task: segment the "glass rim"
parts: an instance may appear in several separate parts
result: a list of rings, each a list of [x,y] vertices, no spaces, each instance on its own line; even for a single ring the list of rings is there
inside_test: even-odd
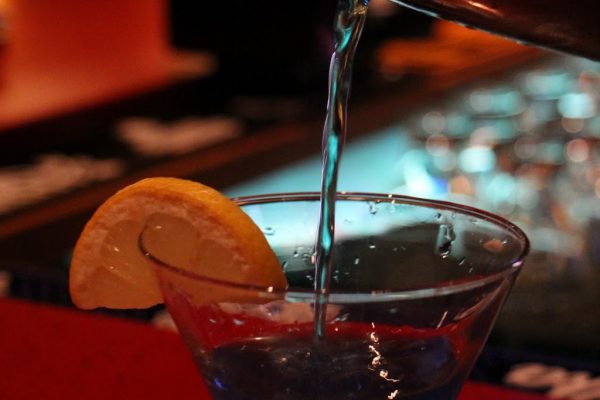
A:
[[[375,297],[380,301],[415,299],[439,296],[474,289],[502,279],[518,271],[521,267],[530,249],[530,243],[525,233],[515,224],[505,218],[479,208],[443,200],[419,198],[405,195],[359,192],[337,192],[336,201],[347,201],[388,203],[412,205],[426,208],[456,212],[464,215],[471,216],[487,221],[506,230],[515,236],[522,245],[520,253],[511,260],[507,261],[507,268],[471,281],[450,282],[443,286],[431,286],[415,288],[361,291],[352,291],[336,289],[331,289],[327,294],[329,301],[334,304],[339,297],[341,303],[373,301]],[[304,301],[315,300],[317,295],[313,289],[286,288],[281,289],[270,286],[261,286],[225,281],[204,276],[169,264],[159,259],[146,249],[143,242],[143,237],[148,225],[146,225],[138,237],[138,247],[145,258],[162,268],[186,278],[222,286],[261,293],[263,298],[276,300],[283,298],[294,301]],[[292,202],[311,202],[320,201],[322,195],[318,192],[287,192],[235,197],[230,198],[240,207],[252,205]],[[349,301],[348,296],[353,297]]]

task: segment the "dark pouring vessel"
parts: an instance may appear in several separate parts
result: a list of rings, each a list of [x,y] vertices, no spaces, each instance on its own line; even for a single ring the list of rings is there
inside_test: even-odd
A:
[[[397,3],[424,12],[433,16],[449,20],[531,44],[593,59],[600,60],[600,1],[595,0],[423,0],[391,0]]]

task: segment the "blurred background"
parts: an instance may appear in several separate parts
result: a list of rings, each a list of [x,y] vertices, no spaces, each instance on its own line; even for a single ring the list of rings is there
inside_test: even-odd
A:
[[[147,176],[177,176],[200,180],[233,196],[271,192],[317,190],[320,186],[320,148],[331,40],[333,1],[307,0],[297,7],[276,0],[205,2],[197,13],[196,6],[182,0],[137,0],[80,2],[76,0],[0,0],[0,295],[70,306],[67,289],[69,254],[85,221],[100,203],[122,186]],[[476,372],[483,379],[494,379],[510,362],[537,360],[600,372],[600,199],[600,63],[538,50],[417,14],[385,0],[374,0],[356,58],[348,144],[342,164],[340,190],[384,192],[453,200],[503,215],[520,225],[531,237],[533,252],[503,312]],[[151,321],[159,309],[114,314]]]

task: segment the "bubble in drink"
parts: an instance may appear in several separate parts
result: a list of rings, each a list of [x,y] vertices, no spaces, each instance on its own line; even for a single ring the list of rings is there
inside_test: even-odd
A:
[[[445,258],[449,256],[452,250],[452,244],[456,239],[456,235],[452,226],[453,225],[443,224],[439,226],[439,230],[437,244],[437,250],[441,257]]]

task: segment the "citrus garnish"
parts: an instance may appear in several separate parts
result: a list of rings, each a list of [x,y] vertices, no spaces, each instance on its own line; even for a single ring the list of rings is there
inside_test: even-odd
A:
[[[112,196],[100,206],[86,225],[78,240],[73,253],[70,271],[70,294],[75,305],[85,310],[100,307],[123,309],[128,308],[146,308],[163,302],[156,272],[149,264],[139,247],[138,240],[141,232],[153,221],[152,226],[165,232],[159,236],[158,247],[166,250],[165,255],[167,263],[213,280],[260,287],[286,288],[287,283],[279,263],[262,232],[246,214],[234,203],[216,190],[195,182],[174,178],[148,178],[126,187]]]

